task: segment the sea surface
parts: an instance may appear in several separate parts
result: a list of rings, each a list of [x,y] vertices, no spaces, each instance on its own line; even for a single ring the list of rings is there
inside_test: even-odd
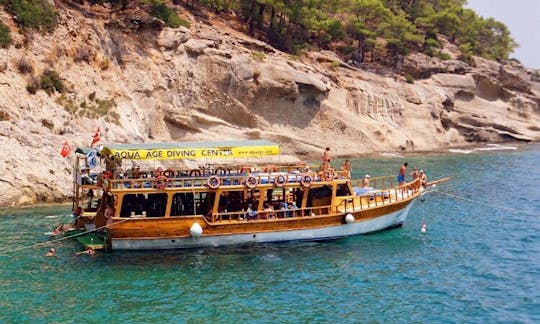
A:
[[[429,180],[450,176],[452,180],[433,189],[414,205],[404,226],[398,229],[322,243],[293,243],[193,250],[97,253],[93,255],[75,255],[82,248],[72,240],[56,242],[57,257],[44,257],[51,245],[35,245],[50,240],[46,235],[70,210],[70,206],[0,209],[0,323],[371,323],[540,323],[540,145],[532,144],[516,147],[488,147],[484,150],[450,152],[446,154],[406,157],[391,152],[380,157],[352,161],[355,176],[396,174],[403,161],[409,161],[409,171],[415,166],[425,170]],[[426,221],[427,233],[420,233],[421,224]]]

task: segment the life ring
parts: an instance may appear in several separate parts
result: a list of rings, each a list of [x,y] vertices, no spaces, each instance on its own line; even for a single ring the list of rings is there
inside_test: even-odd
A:
[[[334,170],[328,170],[324,172],[324,179],[328,181],[335,179],[335,174]]]
[[[194,169],[190,171],[189,174],[190,177],[200,177],[201,175],[201,171],[197,169]]]
[[[246,187],[248,187],[250,189],[254,189],[257,185],[258,183],[257,178],[251,175],[249,176],[248,176],[245,182]]]
[[[278,175],[275,179],[274,183],[276,187],[283,187],[287,182],[287,178],[283,175]]]
[[[313,181],[313,177],[309,174],[304,174],[303,176],[302,174],[301,182],[300,180],[302,186],[306,188],[309,188],[311,185]]]
[[[164,171],[163,174],[165,176],[168,178],[174,178],[174,171],[172,169],[168,169]]]
[[[252,172],[251,168],[249,167],[242,167],[239,172],[241,174],[248,174]]]
[[[222,167],[219,167],[215,169],[214,173],[215,175],[219,175],[223,176],[228,174],[228,173],[226,169]]]
[[[168,183],[168,179],[166,176],[162,175],[160,175],[154,180],[154,184],[155,188],[159,189],[163,189],[167,187]]]
[[[276,166],[272,165],[268,165],[263,168],[264,173],[265,172],[275,172],[279,169]]]
[[[220,185],[220,178],[214,175],[215,176],[210,176],[207,180],[207,184],[209,188],[213,189],[217,189]]]

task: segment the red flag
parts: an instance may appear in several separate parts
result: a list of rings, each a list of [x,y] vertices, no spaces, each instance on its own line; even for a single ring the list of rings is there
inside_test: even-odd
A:
[[[67,157],[71,151],[71,147],[69,145],[67,141],[66,140],[62,147],[61,153],[60,153],[63,158]]]
[[[93,138],[92,142],[91,147],[95,146],[93,145],[97,143],[100,141],[100,128],[98,127],[93,137]]]

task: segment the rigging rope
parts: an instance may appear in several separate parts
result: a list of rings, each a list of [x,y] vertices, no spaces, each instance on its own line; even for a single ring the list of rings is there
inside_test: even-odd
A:
[[[439,193],[448,196],[452,197],[477,204],[509,211],[521,213],[533,216],[540,216],[540,213],[527,211],[523,210],[519,210],[514,208],[496,205],[491,203],[487,203],[471,199],[461,196],[437,190],[431,190],[426,192],[427,193]]]
[[[131,219],[128,218],[112,224],[108,224],[91,230],[75,234],[69,236],[65,236],[54,240],[37,243],[29,246],[25,246],[20,248],[14,249],[8,251],[6,250],[0,251],[0,255],[7,255],[4,253],[11,252],[15,252],[36,247],[42,246],[46,246],[50,244],[54,244],[69,239],[79,236],[85,235],[105,228],[131,220]]]

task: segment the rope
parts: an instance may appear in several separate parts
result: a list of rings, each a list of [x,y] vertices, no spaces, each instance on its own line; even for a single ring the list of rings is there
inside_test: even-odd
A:
[[[79,236],[85,235],[105,228],[131,220],[131,219],[128,218],[112,224],[104,225],[104,226],[92,229],[92,230],[79,233],[68,236],[65,236],[54,240],[37,243],[29,246],[26,246],[19,248],[7,251],[6,250],[2,251],[0,251],[0,255],[5,255],[6,252],[15,252],[27,249],[29,249],[41,246],[46,246],[50,244],[54,244]]]
[[[481,205],[500,209],[515,212],[521,213],[533,216],[540,216],[540,214],[535,212],[531,212],[503,206],[497,205],[491,203],[487,203],[471,199],[461,196],[454,194],[438,191],[440,190],[431,190],[427,192],[426,193],[426,194],[430,193],[434,193],[434,192],[466,201]]]

